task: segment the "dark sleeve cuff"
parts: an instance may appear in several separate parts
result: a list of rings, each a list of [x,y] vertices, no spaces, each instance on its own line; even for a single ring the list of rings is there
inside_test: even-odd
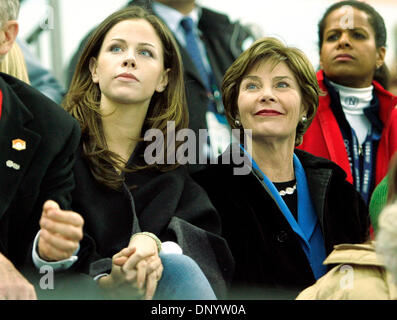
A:
[[[105,273],[110,274],[112,267],[112,259],[110,258],[105,258],[98,260],[90,264],[89,269],[89,274],[91,277],[95,277],[100,274],[104,274]]]

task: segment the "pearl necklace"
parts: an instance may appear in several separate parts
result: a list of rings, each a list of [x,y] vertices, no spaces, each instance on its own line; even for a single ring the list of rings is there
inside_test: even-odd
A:
[[[296,182],[293,187],[287,187],[286,189],[278,191],[280,195],[281,196],[285,196],[286,194],[291,195],[295,192],[296,188]]]

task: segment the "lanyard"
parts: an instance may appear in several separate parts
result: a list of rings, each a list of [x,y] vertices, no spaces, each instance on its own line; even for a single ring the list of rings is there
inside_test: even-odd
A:
[[[224,106],[222,100],[221,94],[216,84],[216,81],[214,76],[212,72],[210,72],[209,75],[211,90],[207,90],[207,96],[210,102],[209,109],[211,111],[215,114],[216,117],[218,122],[224,125],[228,125],[227,119],[226,119]]]
[[[357,138],[355,133],[353,129],[351,129],[352,143],[352,151],[347,144],[346,148],[349,158],[351,161],[351,167],[354,179],[356,189],[362,196],[365,202],[368,204],[373,176],[373,161],[375,149],[374,146],[374,141],[379,140],[380,136],[371,130],[366,139],[362,147],[360,146]]]

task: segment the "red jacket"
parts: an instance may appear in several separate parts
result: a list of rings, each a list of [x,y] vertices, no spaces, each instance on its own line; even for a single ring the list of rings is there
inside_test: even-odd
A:
[[[315,118],[305,134],[302,143],[298,148],[311,153],[317,156],[329,159],[333,161],[343,168],[347,175],[347,180],[353,184],[353,179],[348,157],[343,138],[336,119],[330,107],[330,96],[323,81],[324,77],[322,69],[317,73],[317,77],[320,88],[324,91],[325,96],[320,96],[318,109]],[[376,158],[375,186],[377,185],[387,173],[389,162],[393,154],[397,149],[397,110],[395,107],[397,104],[397,97],[384,89],[381,85],[374,81],[373,84],[376,94],[379,100],[380,108],[379,116],[384,126],[378,148]]]

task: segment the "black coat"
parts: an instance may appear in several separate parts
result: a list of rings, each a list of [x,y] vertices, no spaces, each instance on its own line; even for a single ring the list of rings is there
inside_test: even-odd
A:
[[[195,174],[194,178],[203,186],[221,216],[222,224],[222,236],[227,240],[235,260],[236,266],[233,282],[234,287],[265,288],[286,288],[298,291],[316,282],[309,263],[296,235],[274,201],[253,173],[246,175],[233,175],[234,165],[226,165],[218,164]],[[296,154],[300,160],[306,173],[311,196],[323,233],[327,255],[331,252],[334,245],[342,243],[361,243],[367,239],[369,226],[368,212],[364,202],[351,184],[345,181],[346,176],[343,170],[334,163],[296,149]],[[266,294],[266,289],[261,292]]]
[[[210,10],[206,8],[202,8],[202,14],[198,26],[202,34],[202,38],[217,86],[220,89],[223,77],[228,68],[243,51],[243,44],[246,39],[254,39],[248,29],[236,22],[232,23],[226,15]],[[189,115],[189,128],[193,130],[198,138],[199,134],[199,129],[207,129],[206,114],[209,103],[209,98],[207,94],[205,86],[196,67],[189,54],[182,45],[178,43],[182,58],[183,64],[186,93]],[[79,48],[72,58],[68,70],[68,83],[70,83],[79,58],[89,37],[89,35],[82,40]],[[151,11],[150,1],[146,0],[135,0],[129,2],[129,5],[140,5]],[[193,172],[206,167],[198,164],[189,166],[190,171]],[[198,145],[198,150],[202,150],[202,146]]]
[[[26,84],[8,75],[0,73],[0,89],[2,97],[2,112],[0,122],[0,251],[6,256],[18,267],[24,264],[26,258],[31,257],[30,246],[39,228],[38,222],[41,216],[43,203],[50,199],[57,201],[62,209],[70,209],[71,195],[74,185],[72,169],[74,161],[74,154],[80,140],[80,131],[78,123],[59,106],[39,92]],[[26,142],[26,149],[19,151],[12,148],[12,140],[20,138]],[[9,160],[16,165],[16,169],[6,165]]]
[[[147,170],[125,174],[125,185],[134,187],[129,192],[127,187],[120,191],[111,190],[96,181],[89,168],[88,163],[79,152],[77,156],[74,171],[76,178],[76,187],[73,193],[73,209],[81,214],[86,222],[84,226],[86,235],[81,244],[78,263],[73,267],[88,273],[92,276],[109,271],[109,263],[103,263],[122,249],[128,246],[131,235],[140,231],[146,231],[154,233],[163,241],[174,241],[180,245],[184,254],[194,259],[204,272],[218,296],[223,297],[226,291],[226,280],[230,280],[235,265],[225,240],[219,236],[221,232],[219,217],[204,191],[188,174],[184,167],[165,173]],[[100,261],[100,266],[93,270],[91,263]]]

